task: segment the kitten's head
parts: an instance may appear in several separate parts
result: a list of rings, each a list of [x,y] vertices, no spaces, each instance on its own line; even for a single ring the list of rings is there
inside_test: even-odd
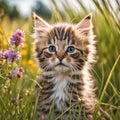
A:
[[[93,40],[94,36],[92,30],[93,26],[92,25],[92,16],[91,14],[85,17],[82,21],[75,25],[71,24],[64,23],[60,23],[52,25],[49,24],[41,18],[34,13],[33,15],[34,19],[34,28],[35,32],[34,33],[34,37],[36,40],[35,44],[35,48],[40,65],[41,69],[47,70],[51,70],[52,69],[58,71],[80,71],[87,62],[89,64],[94,62],[94,58],[95,50],[94,44],[95,42]]]

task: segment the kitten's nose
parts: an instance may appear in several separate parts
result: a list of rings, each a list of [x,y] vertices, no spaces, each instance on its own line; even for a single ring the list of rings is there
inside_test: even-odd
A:
[[[63,56],[57,56],[60,61],[64,60],[63,59]]]
[[[63,60],[64,56],[65,55],[61,52],[57,52],[57,57],[61,62]]]

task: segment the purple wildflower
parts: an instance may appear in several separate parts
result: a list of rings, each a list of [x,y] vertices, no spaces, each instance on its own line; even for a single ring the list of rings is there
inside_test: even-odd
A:
[[[11,102],[14,103],[16,103],[16,98],[11,98]]]
[[[16,77],[17,77],[18,71],[19,70],[13,70],[12,73],[13,76]]]
[[[17,106],[18,106],[18,102],[16,98],[11,98],[11,103],[12,103]]]
[[[13,78],[14,77],[21,78],[23,76],[24,70],[22,67],[17,70],[13,70],[12,73]]]
[[[18,72],[17,77],[20,78],[23,76],[24,70],[22,67],[20,68],[19,68]]]
[[[25,36],[23,31],[18,29],[17,31],[16,29],[16,31],[12,37],[10,39],[10,44],[12,45],[19,46],[17,45],[22,45],[23,47],[24,36]]]
[[[4,56],[8,61],[8,63],[10,63],[14,61],[15,59],[19,59],[21,56],[21,55],[19,51],[15,52],[14,51],[9,49],[10,50],[8,50],[4,52]]]
[[[19,100],[23,99],[25,97],[21,95],[20,97],[19,95]]]

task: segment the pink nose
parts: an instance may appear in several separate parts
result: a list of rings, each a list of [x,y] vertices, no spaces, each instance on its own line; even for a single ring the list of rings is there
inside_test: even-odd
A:
[[[65,55],[66,54],[62,51],[59,51],[56,53],[56,57],[61,61],[64,59]]]
[[[57,56],[60,61],[64,60],[63,59],[63,56]]]

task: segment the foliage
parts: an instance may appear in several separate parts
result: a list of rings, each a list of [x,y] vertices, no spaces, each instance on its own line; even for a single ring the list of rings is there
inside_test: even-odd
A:
[[[47,6],[42,3],[44,2],[38,1],[37,1],[35,5],[36,6],[33,6],[32,10],[37,14],[42,17],[48,19],[50,18],[52,13],[51,12],[51,11]]]
[[[32,100],[34,91],[35,80],[38,70],[32,58],[31,57],[31,53],[33,50],[31,47],[30,33],[29,29],[30,21],[27,27],[23,25],[27,21],[20,20],[19,24],[17,23],[19,20],[11,22],[7,17],[2,20],[1,22],[0,33],[0,95],[1,93],[0,100],[0,105],[1,103],[0,112],[0,119],[4,120],[5,119],[17,119],[15,120],[22,119],[26,119],[28,118],[33,119],[34,109],[34,105]],[[22,30],[27,31],[24,33],[20,30],[16,30],[15,34],[14,32],[19,26],[18,25],[22,26],[23,24]],[[7,24],[8,26],[5,25]],[[25,112],[28,111],[27,113]]]
[[[93,13],[94,32],[96,36],[96,41],[97,41],[96,45],[98,52],[97,54],[98,62],[92,72],[95,76],[96,80],[95,82],[98,89],[96,93],[98,98],[100,99],[99,105],[101,105],[104,109],[106,111],[112,116],[113,120],[119,120],[120,116],[120,77],[120,72],[119,68],[120,64],[120,46],[119,48],[120,42],[120,20],[119,13],[120,15],[119,8],[120,4],[118,0],[114,1],[115,6],[114,8],[113,2],[102,0],[98,2],[97,0],[90,1],[90,5],[86,6],[85,2],[82,0],[75,0],[76,4],[70,4],[71,2],[66,0],[66,1],[57,2],[54,0],[51,1],[52,11],[52,17],[49,22],[51,23],[58,22],[65,22],[76,23],[80,21],[83,17],[91,12]],[[0,22],[1,23],[0,30],[0,51],[5,51],[8,49],[10,41],[9,39],[17,28],[24,30],[25,36],[24,42],[24,46],[22,49],[18,49],[21,51],[21,58],[10,65],[7,63],[3,64],[0,60],[0,95],[1,93],[0,100],[0,119],[30,119],[32,120],[34,115],[35,107],[33,103],[34,97],[34,88],[36,80],[37,75],[40,70],[36,66],[33,55],[32,39],[30,36],[32,33],[32,22],[31,17],[26,20],[21,19],[10,21],[8,17],[4,17]],[[19,71],[21,67],[24,68],[24,73],[21,78],[15,77],[9,78],[9,76],[13,70]],[[61,10],[60,4],[63,6]]]
[[[16,6],[11,7],[8,3],[8,1],[6,0],[1,0],[0,3],[0,15],[2,19],[5,15],[8,15],[10,19],[19,18],[21,17],[20,13],[17,8]],[[14,13],[14,14],[13,15],[13,13]]]
[[[98,62],[93,72],[95,74],[97,89],[97,97],[100,98],[100,103],[104,108],[112,117],[112,118],[116,120],[120,118],[120,93],[119,89],[120,83],[120,73],[119,66],[120,62],[119,58],[120,54],[120,46],[119,48],[120,42],[120,18],[118,14],[119,13],[119,7],[120,3],[117,0],[113,2],[103,0],[101,1],[97,1],[93,0],[88,3],[92,3],[92,6],[86,6],[84,2],[85,1],[77,0],[76,1],[79,6],[80,7],[75,7],[73,3],[71,7],[71,3],[66,0],[67,1],[62,2],[63,8],[62,10],[60,9],[58,4],[53,0],[52,0],[53,6],[53,14],[52,19],[55,21],[65,21],[75,23],[79,22],[81,18],[91,12],[94,14],[93,15],[94,32],[96,36],[98,55],[97,56]],[[118,59],[117,65],[113,73],[113,70],[111,74],[111,70],[117,58],[117,61]],[[107,81],[109,77],[112,73],[111,79],[110,77],[109,82]],[[105,92],[104,94],[103,96],[103,92]],[[115,4],[116,6],[112,5]],[[107,87],[106,88],[106,89],[103,88]]]

